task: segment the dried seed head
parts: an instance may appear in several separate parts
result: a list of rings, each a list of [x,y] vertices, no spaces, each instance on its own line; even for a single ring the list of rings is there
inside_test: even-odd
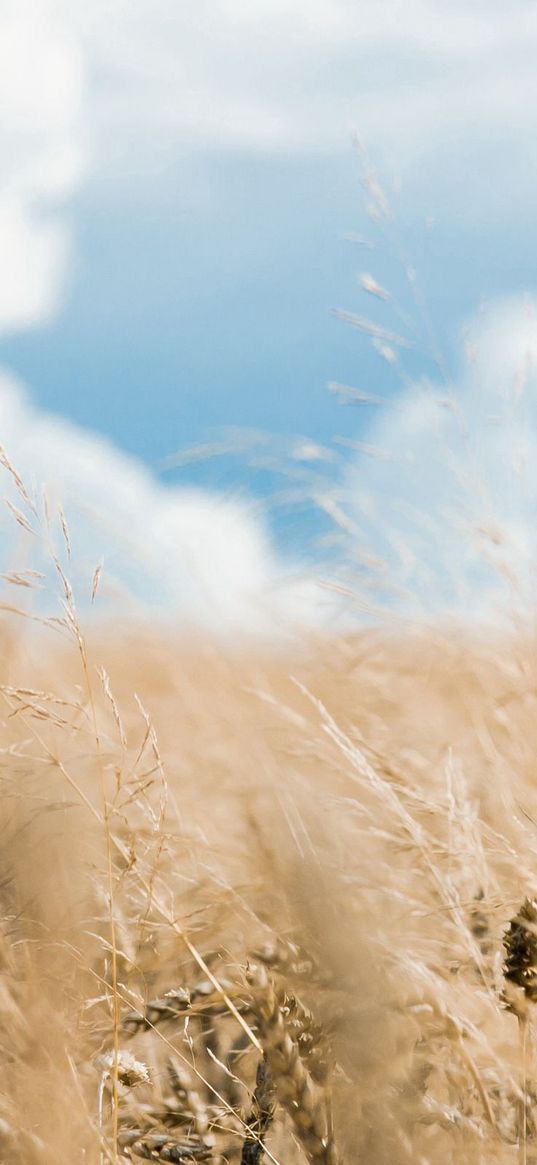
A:
[[[150,1076],[148,1067],[142,1062],[137,1060],[131,1053],[125,1050],[119,1050],[117,1056],[117,1080],[126,1087],[131,1088],[141,1083],[150,1083]],[[114,1050],[110,1050],[97,1058],[96,1064],[105,1075],[111,1076],[116,1062],[116,1055]]]
[[[313,1081],[302,1061],[297,1043],[288,1028],[284,1011],[279,1001],[275,987],[264,966],[249,966],[247,977],[253,988],[252,1008],[256,1018],[265,1059],[271,1073],[276,1095],[290,1115],[310,1165],[339,1165],[340,1159],[333,1140],[326,1094]]]
[[[129,1156],[121,1159],[132,1159],[133,1156],[154,1161],[175,1162],[179,1165],[190,1162],[207,1160],[211,1155],[211,1149],[206,1145],[190,1140],[177,1140],[170,1136],[168,1131],[143,1131],[137,1128],[121,1130],[117,1139],[121,1147],[128,1152]]]
[[[537,899],[526,898],[515,918],[511,920],[509,927],[504,936],[503,943],[506,953],[503,971],[507,985],[512,984],[522,989],[527,1001],[537,1002]],[[516,1006],[507,993],[506,1000],[509,1009],[516,1011]]]

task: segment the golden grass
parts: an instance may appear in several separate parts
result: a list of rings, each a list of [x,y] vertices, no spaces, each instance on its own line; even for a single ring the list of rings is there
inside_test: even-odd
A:
[[[142,627],[101,629],[83,637],[73,607],[67,640],[7,623],[3,629],[0,767],[2,790],[0,1025],[4,1069],[0,1091],[0,1160],[22,1165],[66,1161],[182,1160],[308,1162],[499,1162],[537,1158],[535,1069],[532,1058],[532,926],[518,910],[536,891],[537,833],[535,798],[537,675],[535,642],[530,636],[482,642],[456,629],[388,635],[378,631],[268,650],[255,643],[239,652],[199,637],[159,639]],[[528,979],[505,981],[503,936],[513,918],[518,953],[527,931]]]

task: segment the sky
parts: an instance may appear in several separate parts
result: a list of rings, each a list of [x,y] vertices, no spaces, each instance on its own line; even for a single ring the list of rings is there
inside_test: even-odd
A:
[[[73,518],[82,576],[101,557],[110,602],[126,590],[138,601],[214,624],[265,626],[298,618],[333,621],[334,609],[318,579],[342,558],[361,606],[380,601],[379,575],[369,565],[382,556],[391,594],[405,590],[419,610],[441,593],[443,603],[475,609],[469,595],[495,589],[476,528],[494,518],[505,530],[505,553],[528,601],[534,486],[529,460],[518,498],[511,491],[520,422],[519,368],[525,367],[524,432],[532,431],[534,381],[526,355],[534,346],[537,243],[532,227],[536,180],[537,12],[531,0],[504,3],[365,0],[206,0],[190,6],[171,0],[19,0],[0,3],[0,131],[3,161],[0,194],[0,441],[35,492],[45,487]],[[474,428],[471,474],[456,436],[441,424],[441,449],[431,456],[438,409]],[[388,403],[367,403],[329,388],[334,382]],[[480,499],[486,518],[460,492],[461,474]],[[21,552],[16,543],[6,533],[6,556]],[[489,417],[501,414],[510,420],[489,430]],[[443,533],[424,540],[423,526]],[[479,360],[467,355],[470,336]]]

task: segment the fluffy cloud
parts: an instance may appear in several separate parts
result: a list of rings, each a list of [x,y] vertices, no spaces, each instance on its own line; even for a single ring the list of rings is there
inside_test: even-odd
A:
[[[69,233],[58,209],[80,180],[83,164],[79,118],[82,93],[82,59],[78,41],[55,4],[39,0],[10,0],[2,6],[2,34],[0,38],[0,153],[2,160],[0,180],[0,334],[43,322],[54,313],[62,293],[69,248]]]
[[[373,4],[343,0],[202,0],[191,6],[164,0],[93,0],[91,5],[63,0],[10,0],[3,6],[0,69],[2,175],[0,179],[0,333],[45,322],[59,306],[69,265],[69,233],[63,204],[77,188],[88,165],[86,143],[90,143],[93,174],[121,173],[127,181],[134,166],[144,167],[148,149],[281,151],[334,150],[347,145],[349,129],[356,129],[370,145],[384,145],[399,162],[419,157],[447,134],[500,141],[504,133],[522,148],[533,131],[537,101],[537,10],[528,0],[446,5],[439,0],[387,0]],[[364,443],[383,450],[383,459],[354,465],[336,491],[347,495],[356,531],[354,549],[383,559],[387,568],[372,579],[374,594],[387,582],[392,602],[413,609],[497,610],[500,579],[514,611],[530,603],[537,556],[534,528],[537,502],[537,398],[535,308],[507,302],[475,328],[475,353],[468,352],[456,390],[449,395],[435,386],[417,385],[371,425]],[[25,477],[46,485],[53,507],[61,500],[70,518],[83,585],[104,553],[103,590],[216,626],[285,627],[298,618],[309,624],[323,617],[319,594],[312,582],[278,561],[263,526],[249,505],[198,493],[165,490],[144,468],[94,436],[35,410],[15,383],[4,377],[0,385],[0,437]],[[5,511],[5,566],[13,568],[16,542],[6,531],[26,539]]]
[[[105,558],[99,597],[99,610],[159,613],[222,633],[240,629],[278,636],[294,627],[319,625],[334,613],[334,605],[303,568],[283,563],[276,554],[267,531],[252,504],[197,491],[163,488],[144,466],[99,437],[33,407],[18,383],[4,375],[0,381],[0,429],[5,450],[42,515],[41,499],[44,491],[51,520],[51,544],[65,556],[59,509],[63,509],[69,526],[73,555],[69,569],[82,605],[88,605],[94,569]],[[53,579],[46,526],[29,511],[8,472],[3,468],[3,493],[16,508],[24,512],[36,533],[28,533],[6,505],[2,515],[2,569],[7,572],[35,566]],[[6,581],[3,601],[13,601],[13,587]]]
[[[3,6],[0,51],[1,156],[0,197],[0,333],[46,321],[59,306],[68,268],[70,232],[61,206],[78,186],[86,165],[98,181],[128,181],[154,166],[156,152],[178,156],[184,150],[310,151],[347,149],[350,130],[356,130],[370,147],[385,147],[391,160],[403,166],[443,140],[477,139],[494,141],[502,152],[503,173],[523,160],[528,175],[528,136],[534,132],[537,103],[537,11],[531,0],[447,5],[440,0],[385,0],[376,4],[343,0],[206,0],[189,5],[169,0],[68,0],[8,0]]]
[[[444,388],[426,382],[412,385],[372,421],[365,438],[368,450],[348,469],[343,489],[355,524],[355,549],[377,559],[377,569],[367,569],[367,586],[375,596],[382,592],[393,607],[410,613],[452,611],[472,616],[517,618],[534,610],[537,561],[537,304],[531,300],[518,298],[494,304],[466,330],[458,384]]]
[[[362,454],[353,456],[342,476],[330,461],[323,502],[336,515],[346,509],[346,558],[353,563],[352,588],[370,607],[412,617],[451,614],[494,622],[524,618],[534,611],[537,555],[537,302],[514,298],[494,305],[465,330],[458,381],[448,388],[427,382],[414,383],[390,403],[376,406],[365,432],[361,428]],[[158,614],[226,633],[243,629],[274,635],[294,627],[334,626],[353,612],[352,602],[345,611],[315,583],[313,571],[280,560],[253,504],[200,491],[164,488],[144,466],[95,435],[36,409],[16,382],[4,375],[0,383],[0,426],[3,442],[33,497],[46,493],[56,548],[63,546],[58,507],[63,506],[69,525],[74,557],[69,567],[82,603],[88,603],[94,566],[105,557],[98,609]],[[2,518],[3,570],[33,565],[51,575],[46,544],[22,529],[7,506]],[[16,506],[25,509],[10,476],[4,471],[4,494]],[[333,563],[322,573],[336,577],[343,563],[335,550]],[[293,456],[317,455],[316,447],[299,447]],[[10,583],[5,584],[3,601],[9,601]]]
[[[105,557],[101,600],[175,613],[182,619],[225,631],[238,627],[274,633],[296,624],[318,624],[328,603],[304,572],[279,562],[265,527],[252,505],[199,492],[164,489],[144,467],[99,438],[33,407],[19,383],[0,373],[0,441],[37,498],[44,488],[57,532],[60,503],[68,516],[75,551],[72,568],[80,583],[82,597],[87,596],[96,562]],[[126,106],[128,126],[143,137],[143,126],[166,118],[166,52],[173,69],[189,66],[188,43],[181,38],[181,20],[171,19],[171,43],[147,6],[95,4],[95,8],[53,0],[16,0],[3,6],[0,46],[0,80],[2,173],[0,177],[0,334],[45,323],[59,307],[69,266],[70,239],[64,204],[80,184],[88,164],[83,140],[93,143],[93,168],[104,164],[99,129],[115,135],[114,113]],[[39,539],[24,530],[6,506],[2,519],[4,572],[32,564],[50,576],[50,560],[41,524]],[[160,36],[158,59],[145,49],[156,27]],[[14,506],[21,504],[8,473],[4,490]],[[256,121],[255,110],[236,114]],[[94,84],[85,91],[86,72]],[[140,99],[133,102],[133,84]]]
[[[90,5],[72,6],[72,14],[92,66],[91,113],[101,147],[135,134],[138,143],[149,135],[181,147],[291,151],[346,148],[350,129],[358,131],[371,146],[386,145],[391,156],[403,161],[448,133],[524,137],[535,125],[537,83],[534,62],[537,45],[537,12],[530,0],[517,0],[508,6],[499,2],[466,4],[439,0],[361,0],[200,0],[194,5],[179,5],[172,0],[132,0],[112,5],[105,0],[96,0]]]

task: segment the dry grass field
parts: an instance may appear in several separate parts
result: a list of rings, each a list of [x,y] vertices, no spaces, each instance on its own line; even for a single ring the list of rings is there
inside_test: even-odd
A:
[[[532,1014],[537,1010],[537,639],[532,629],[493,634],[453,624],[390,624],[339,635],[231,642],[148,623],[80,616],[70,584],[71,540],[65,519],[34,500],[2,452],[14,500],[7,503],[24,539],[34,540],[56,576],[56,615],[39,595],[45,577],[25,567],[2,576],[0,679],[0,1039],[0,1160],[3,1165],[114,1165],[145,1160],[216,1165],[378,1165],[537,1162],[537,1068]],[[99,569],[86,590],[99,598]]]
[[[2,632],[0,769],[2,790],[0,1019],[3,1069],[0,1090],[0,1159],[7,1165],[154,1160],[330,1165],[537,1161],[537,1073],[532,1050],[532,1012],[537,991],[537,907],[522,904],[537,892],[537,644],[531,636],[482,641],[457,628],[363,632],[337,640],[315,639],[270,649],[253,643],[234,650],[198,636],[158,638],[145,627],[105,627],[83,636],[67,587],[61,634],[8,616]]]

